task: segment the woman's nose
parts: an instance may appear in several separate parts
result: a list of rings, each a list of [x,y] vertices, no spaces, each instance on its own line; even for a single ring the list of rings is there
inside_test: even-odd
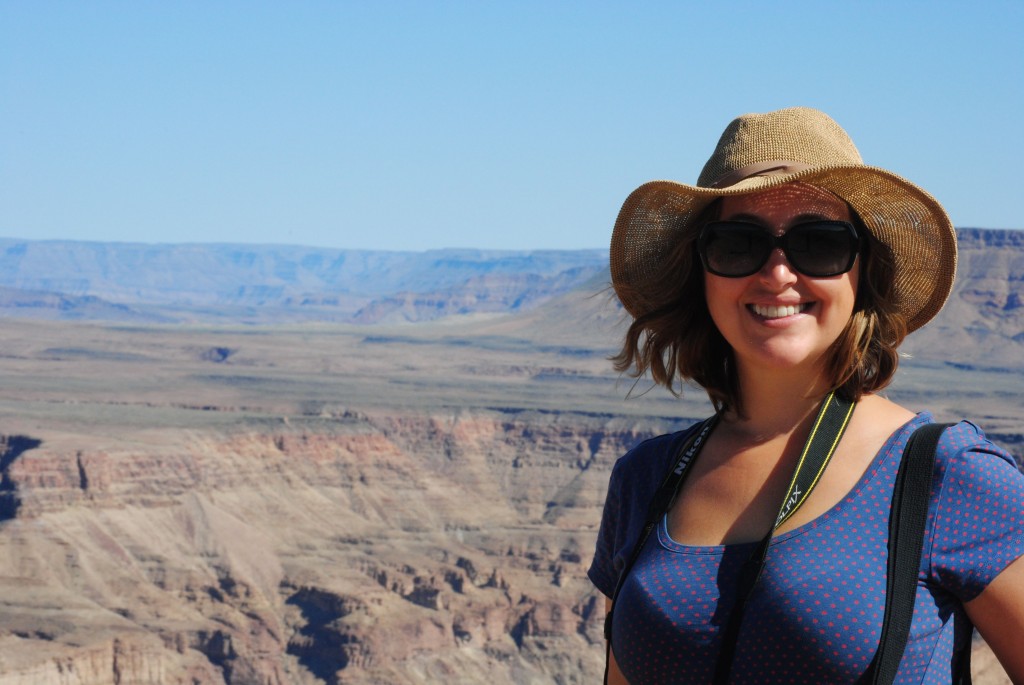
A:
[[[797,272],[791,267],[781,248],[775,248],[758,274],[763,282],[775,285],[788,285],[796,281],[797,277]]]

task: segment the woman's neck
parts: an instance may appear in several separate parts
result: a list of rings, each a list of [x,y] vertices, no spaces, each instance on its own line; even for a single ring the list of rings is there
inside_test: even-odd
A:
[[[765,439],[793,432],[813,415],[829,389],[821,374],[811,373],[758,373],[740,375],[740,394],[743,410],[742,416],[729,411],[723,418],[734,430],[756,438]]]

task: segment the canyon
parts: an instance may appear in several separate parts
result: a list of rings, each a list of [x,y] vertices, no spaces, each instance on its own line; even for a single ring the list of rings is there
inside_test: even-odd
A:
[[[601,671],[601,605],[585,576],[610,466],[633,442],[683,423],[686,419],[554,409],[560,387],[583,393],[596,381],[585,370],[604,361],[563,347],[510,359],[506,349],[475,350],[441,339],[368,338],[364,330],[245,331],[127,329],[95,325],[7,321],[4,336],[2,524],[0,682],[245,683],[593,682]]]
[[[608,293],[606,265],[586,266],[589,255],[530,270],[521,259],[505,273],[468,272],[451,281],[408,278],[376,293],[347,292],[347,314],[320,319],[328,298],[321,289],[301,295],[317,307],[296,313],[283,298],[264,303],[157,301],[81,287],[65,309],[42,297],[40,307],[10,307],[0,326],[0,684],[178,683],[251,684],[599,683],[603,667],[603,602],[586,577],[611,466],[639,440],[688,425],[711,411],[702,391],[684,387],[679,398],[613,372],[607,360],[623,331],[624,315]],[[1020,461],[1024,458],[1024,305],[1024,241],[1017,232],[961,231],[960,277],[949,305],[934,323],[909,339],[900,371],[887,395],[913,409],[929,409],[942,421],[969,415]],[[976,644],[975,683],[1010,682],[980,641]],[[6,283],[21,304],[28,293],[55,293],[40,282]]]

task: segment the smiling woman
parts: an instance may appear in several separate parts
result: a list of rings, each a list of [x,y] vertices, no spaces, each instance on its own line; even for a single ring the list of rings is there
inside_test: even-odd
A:
[[[735,276],[707,272],[705,276],[706,303],[712,320],[731,348],[739,377],[746,378],[758,366],[770,367],[809,378],[820,375],[817,368],[826,357],[826,353],[852,318],[859,279],[858,269],[852,269],[858,254],[853,240],[841,262],[850,266],[826,277],[807,277],[792,262],[796,253],[792,247],[764,251],[757,269],[745,268]],[[822,220],[839,222],[853,230],[847,205],[830,193],[810,185],[793,183],[752,194],[726,197],[722,201],[721,215],[725,221],[708,224],[703,232],[744,220],[764,234],[792,238],[794,230],[806,232]],[[719,261],[728,264],[733,259],[753,263],[743,258],[750,250],[733,249],[729,257],[722,256]],[[701,251],[707,265],[707,248]]]
[[[1015,682],[1024,682],[1024,656],[1006,637],[1024,629],[1024,479],[1011,458],[966,421],[945,430],[935,450],[936,466],[928,499],[930,506],[912,610],[896,614],[910,626],[899,667],[876,656],[888,610],[900,599],[887,589],[890,548],[889,511],[904,449],[917,429],[933,421],[929,412],[916,414],[878,395],[895,373],[900,342],[935,316],[950,293],[956,266],[956,240],[945,210],[928,194],[896,174],[864,164],[845,131],[820,111],[798,108],[737,118],[727,129],[695,186],[663,181],[642,185],[624,202],[612,237],[611,270],[616,293],[634,319],[615,363],[619,371],[645,374],[672,390],[677,379],[704,387],[718,412],[697,427],[644,442],[619,460],[613,472],[590,578],[608,598],[608,683],[952,683],[970,675],[964,657],[976,624]],[[976,511],[983,522],[972,529],[959,524],[960,511]]]

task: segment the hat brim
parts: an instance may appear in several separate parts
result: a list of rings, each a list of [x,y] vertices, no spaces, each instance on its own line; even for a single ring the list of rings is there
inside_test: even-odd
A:
[[[645,313],[645,307],[636,293],[643,291],[643,285],[662,275],[665,262],[677,241],[693,228],[694,220],[707,205],[721,197],[746,194],[797,181],[820,187],[840,197],[855,210],[872,236],[890,249],[894,261],[893,300],[905,318],[909,332],[919,328],[936,315],[948,298],[955,278],[957,251],[955,230],[941,205],[928,193],[902,177],[880,168],[861,165],[837,165],[808,169],[789,174],[751,177],[726,188],[709,188],[670,181],[653,181],[640,186],[626,199],[616,221],[611,240],[610,263],[612,282],[625,308],[635,317]]]

